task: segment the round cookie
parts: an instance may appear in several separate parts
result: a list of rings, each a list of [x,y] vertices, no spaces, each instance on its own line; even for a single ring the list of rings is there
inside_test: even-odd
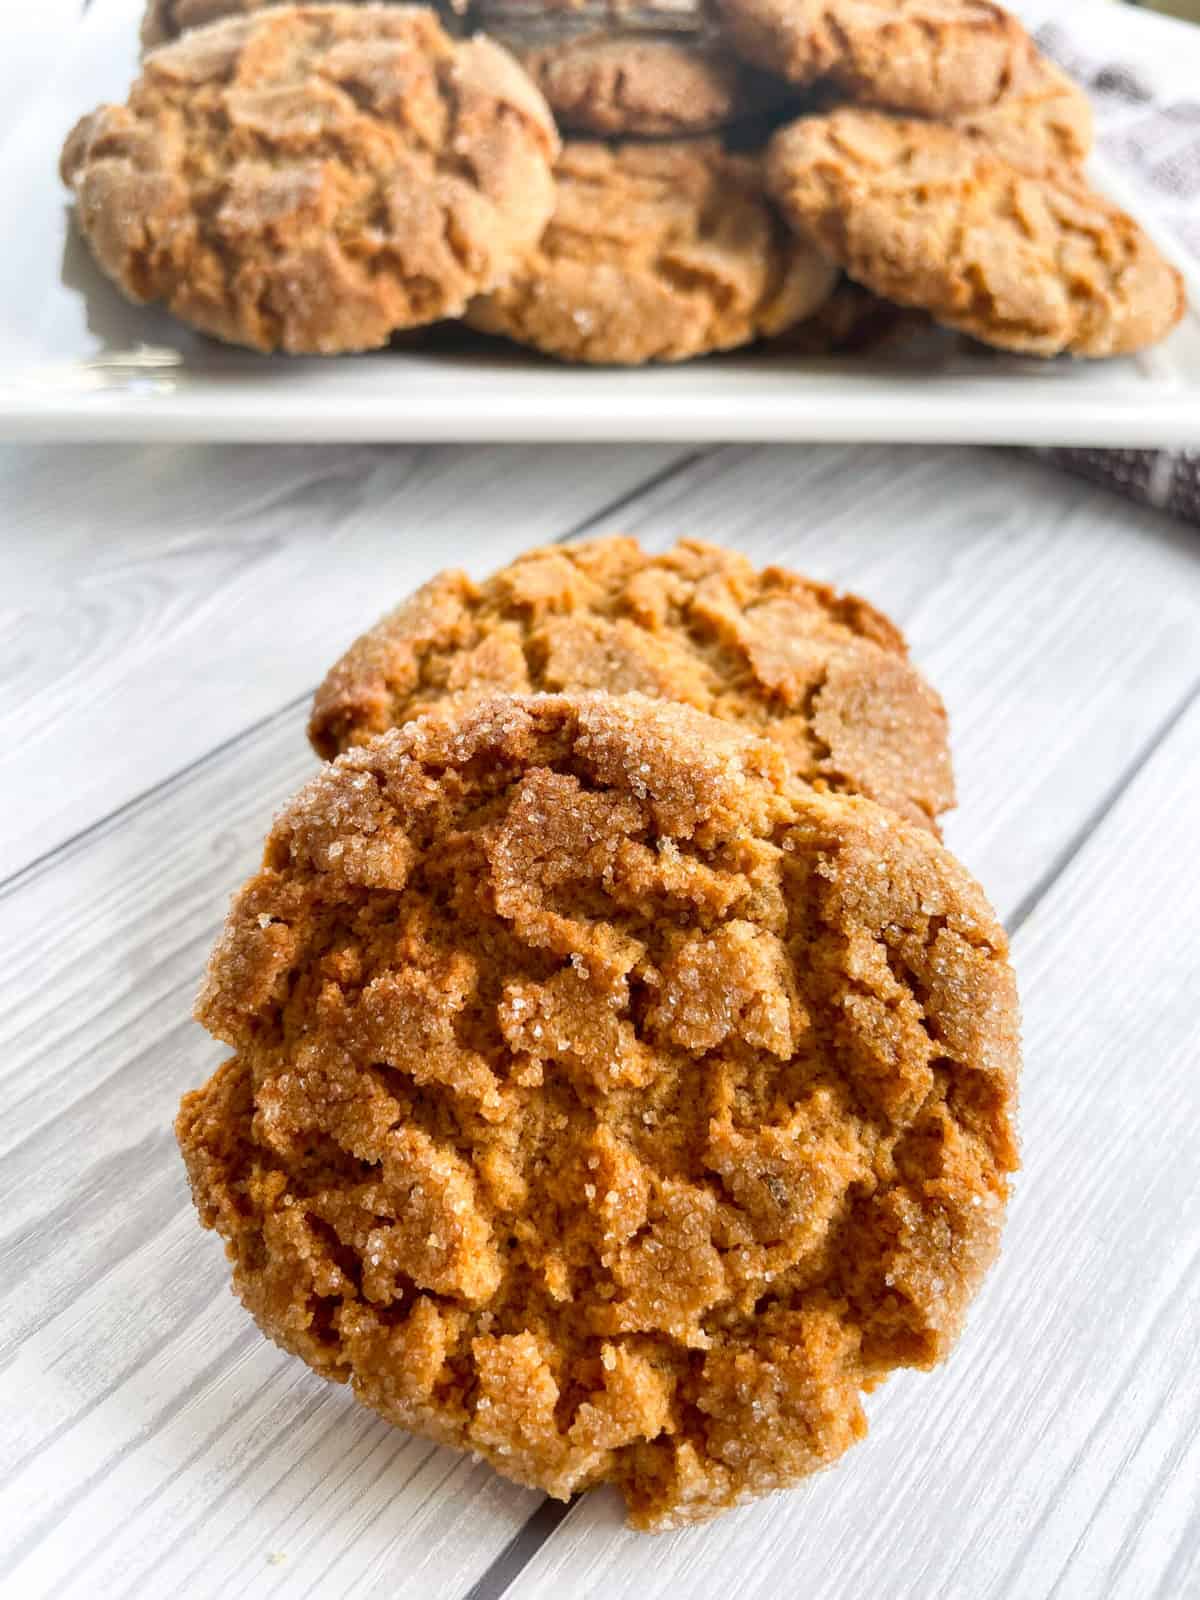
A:
[[[767,155],[768,184],[780,207],[805,238],[813,238],[850,276],[883,298],[927,310],[937,321],[993,345],[1030,354],[1102,357],[1132,352],[1163,338],[1181,317],[1185,302],[1182,280],[1134,220],[1092,190],[1081,175],[1068,169],[1026,172],[997,154],[985,141],[952,127],[849,107],[796,122],[775,135]]]
[[[502,287],[472,303],[466,317],[471,325],[569,361],[625,365],[681,360],[739,346],[779,331],[811,314],[830,294],[837,276],[814,248],[789,233],[764,194],[758,157],[728,155],[714,139],[615,146],[586,142],[567,143],[555,169],[557,192],[554,214],[539,243]]]
[[[501,281],[539,236],[551,211],[557,137],[546,104],[511,57],[487,40],[456,42],[443,32],[432,12],[415,6],[283,6],[199,29],[149,56],[125,106],[103,106],[75,127],[62,154],[62,177],[75,193],[77,221],[101,267],[135,302],[160,301],[179,318],[220,339],[261,350],[324,354],[382,346],[394,331],[460,314],[471,297]]]
[[[397,729],[326,767],[275,822],[260,871],[236,897],[196,1013],[236,1054],[182,1106],[177,1129],[200,1219],[225,1238],[237,1292],[267,1335],[398,1426],[484,1457],[505,1475],[561,1498],[604,1481],[616,1484],[639,1528],[695,1522],[829,1464],[866,1431],[859,1395],[899,1367],[928,1367],[946,1355],[998,1243],[1014,1149],[1018,1014],[1003,933],[976,884],[934,840],[864,799],[817,793],[789,779],[777,749],[682,706],[631,697],[501,699]]]
[[[317,690],[308,731],[315,750],[326,758],[450,700],[498,692],[604,690],[662,696],[771,736],[798,777],[823,786],[865,794],[929,828],[954,800],[945,711],[939,698],[908,660],[904,637],[868,603],[773,566],[759,572],[743,555],[688,539],[662,554],[645,553],[632,538],[603,539],[531,550],[478,586],[459,570],[439,574],[351,646]]]
[[[1028,63],[1029,38],[1017,20],[990,0],[717,0],[731,42],[751,61],[800,85],[827,78],[857,102],[937,117],[989,106],[1004,95]]]

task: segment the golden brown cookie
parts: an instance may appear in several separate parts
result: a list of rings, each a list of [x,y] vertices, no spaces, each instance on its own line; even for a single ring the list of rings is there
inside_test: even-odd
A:
[[[929,1367],[945,1355],[997,1246],[1014,1151],[1018,1018],[1004,935],[976,884],[936,841],[863,798],[817,793],[790,778],[778,748],[677,704],[605,696],[491,701],[395,730],[324,768],[275,823],[260,871],[236,897],[196,1013],[236,1054],[184,1102],[176,1127],[201,1220],[225,1237],[237,1292],[266,1334],[399,1426],[485,1457],[503,1474],[559,1497],[612,1481],[639,1528],[698,1521],[830,1463],[866,1431],[859,1395],[899,1367]]]
[[[1074,171],[1023,172],[962,129],[845,107],[830,115],[800,120],[774,136],[767,157],[768,185],[787,217],[856,280],[886,299],[928,310],[936,320],[998,347],[1040,355],[1110,356],[1140,349],[1164,337],[1183,315],[1183,281],[1134,220],[1099,195]]]
[[[717,0],[732,42],[751,61],[800,85],[828,78],[858,102],[937,117],[989,106],[1004,95],[1028,62],[1029,38],[1015,18],[989,0]]]
[[[63,152],[62,175],[75,194],[77,220],[101,267],[136,302],[156,301],[206,333],[261,350],[321,354],[378,347],[396,330],[459,314],[471,296],[500,282],[539,236],[552,208],[556,136],[546,104],[511,57],[486,40],[453,42],[429,11],[415,6],[283,6],[196,30],[147,58],[126,106],[103,106],[75,127]]]
[[[611,146],[587,142],[567,143],[555,169],[557,196],[554,214],[538,246],[500,289],[471,303],[466,320],[481,331],[500,334],[564,360],[602,364],[634,365],[652,361],[675,361],[742,345],[780,330],[810,314],[831,292],[836,276],[815,248],[791,235],[763,193],[761,165],[756,157],[728,155],[714,139]]]
[[[865,794],[928,828],[954,801],[945,712],[939,697],[909,662],[904,638],[891,622],[866,602],[772,566],[760,572],[741,554],[690,539],[659,555],[643,551],[634,539],[616,537],[531,550],[478,586],[459,570],[439,574],[351,646],[317,690],[308,733],[316,751],[327,758],[446,701],[502,691],[634,691],[679,701],[772,737],[797,776],[826,787]]]

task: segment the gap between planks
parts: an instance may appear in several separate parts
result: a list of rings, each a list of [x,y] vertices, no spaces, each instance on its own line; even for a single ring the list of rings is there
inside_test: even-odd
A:
[[[312,698],[316,685],[312,684],[274,709],[241,728],[202,753],[44,851],[0,878],[0,899],[11,890],[20,888],[32,874],[54,867],[73,850],[158,795],[181,782],[204,764],[265,730]],[[581,538],[646,495],[691,472],[699,463],[716,459],[728,447],[716,446],[682,454],[665,466],[652,471],[572,524],[567,530],[546,542],[561,544]],[[363,626],[373,619],[364,618]]]

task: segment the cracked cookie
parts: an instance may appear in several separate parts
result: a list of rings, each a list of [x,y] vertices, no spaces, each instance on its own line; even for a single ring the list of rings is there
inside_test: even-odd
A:
[[[781,209],[806,238],[812,238],[854,279],[883,298],[927,310],[937,321],[997,347],[1033,354],[1104,357],[1136,351],[1164,337],[1181,317],[1185,305],[1182,279],[1135,221],[1090,188],[1082,175],[1068,169],[1024,171],[981,140],[955,128],[846,106],[830,114],[797,121],[774,136],[767,154],[768,186]]]
[[[643,551],[634,539],[612,537],[531,550],[478,586],[460,571],[442,572],[355,642],[329,673],[316,694],[308,733],[316,751],[326,758],[450,700],[498,692],[569,691],[639,692],[678,701],[772,737],[796,775],[824,787],[863,793],[928,828],[954,801],[945,712],[939,697],[909,662],[904,638],[892,623],[866,602],[772,566],[759,572],[744,556],[701,541],[685,540],[660,555]]]
[[[125,106],[103,106],[78,123],[63,151],[62,175],[76,197],[76,220],[102,269],[136,302],[160,301],[175,315],[212,336],[260,350],[323,354],[379,347],[396,331],[459,314],[471,297],[501,281],[539,236],[552,209],[557,136],[545,103],[513,59],[487,40],[453,41],[429,11],[415,6],[282,6],[199,29],[149,56]]]
[[[1028,64],[1029,37],[1016,19],[989,0],[719,0],[719,9],[733,44],[751,61],[800,85],[827,79],[857,102],[938,117],[986,107],[1003,97]]]
[[[790,232],[765,196],[758,157],[728,155],[714,139],[611,146],[588,142],[567,143],[555,169],[557,193],[554,213],[538,245],[502,287],[470,304],[466,320],[480,331],[502,335],[558,358],[583,363],[634,365],[654,361],[679,361],[713,351],[731,349],[777,332],[812,314],[831,293],[837,276],[817,250]]]
[[[620,1489],[637,1528],[697,1522],[829,1464],[867,1431],[859,1396],[900,1367],[928,1368],[946,1354],[998,1242],[1011,1170],[1018,1052],[1016,997],[1003,934],[977,885],[929,835],[862,798],[818,793],[791,778],[778,748],[676,703],[601,695],[494,700],[398,728],[326,766],[276,820],[259,873],[239,892],[213,957],[196,1015],[235,1055],[183,1103],[176,1127],[201,1221],[224,1237],[236,1291],[266,1334],[398,1426],[484,1457],[503,1474],[561,1498],[605,1481]]]

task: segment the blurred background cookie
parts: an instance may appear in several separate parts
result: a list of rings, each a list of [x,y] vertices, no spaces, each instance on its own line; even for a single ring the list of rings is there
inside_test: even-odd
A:
[[[197,29],[149,56],[125,106],[103,106],[75,127],[62,154],[62,177],[75,193],[77,222],[100,265],[132,300],[157,302],[207,334],[261,350],[324,354],[383,346],[394,331],[460,314],[471,297],[499,283],[538,238],[551,211],[557,135],[546,105],[513,59],[488,40],[453,41],[429,10],[407,7],[285,6]]]
[[[928,1368],[950,1352],[969,1302],[997,1251],[1015,1150],[1019,1018],[1005,935],[978,885],[933,838],[869,801],[796,783],[774,744],[682,705],[628,694],[484,699],[398,727],[325,767],[276,820],[258,873],[239,892],[214,952],[196,1016],[235,1053],[181,1108],[177,1129],[201,1222],[223,1235],[237,1293],[268,1335],[398,1426],[484,1457],[501,1472],[561,1498],[604,1481],[616,1485],[637,1528],[698,1522],[831,1463],[867,1430],[860,1397],[898,1368]]]
[[[1023,171],[959,128],[845,107],[826,116],[801,119],[775,136],[768,152],[767,173],[772,194],[806,239],[813,238],[854,279],[885,298],[927,310],[936,320],[998,347],[1040,355],[1108,356],[1137,350],[1165,336],[1185,308],[1182,280],[1135,221],[1092,190],[1082,176],[1066,168],[1039,174]]]
[[[610,136],[674,136],[710,132],[795,97],[787,84],[741,61],[720,33],[706,7],[646,1],[628,6],[589,3],[569,8],[523,0],[478,0],[465,12],[469,26],[481,28],[511,50],[533,76],[564,131]]]
[[[503,335],[562,359],[602,364],[634,365],[650,361],[678,361],[710,351],[730,349],[778,331],[811,314],[830,294],[837,275],[814,246],[790,233],[765,196],[758,158],[728,155],[715,140],[615,145],[568,142],[555,169],[557,196],[554,214],[537,247],[501,288],[471,304],[466,316],[474,328]]]
[[[951,118],[953,125],[988,145],[996,155],[1025,171],[1035,172],[1056,166],[1078,167],[1087,160],[1093,144],[1093,116],[1086,94],[1030,43],[1027,66],[1020,70],[1006,92],[989,106]]]
[[[1027,62],[1028,37],[1016,18],[988,0],[717,0],[721,16],[735,47],[753,62],[800,85],[827,79],[854,101],[935,116],[951,115],[991,105],[1005,93]]]

